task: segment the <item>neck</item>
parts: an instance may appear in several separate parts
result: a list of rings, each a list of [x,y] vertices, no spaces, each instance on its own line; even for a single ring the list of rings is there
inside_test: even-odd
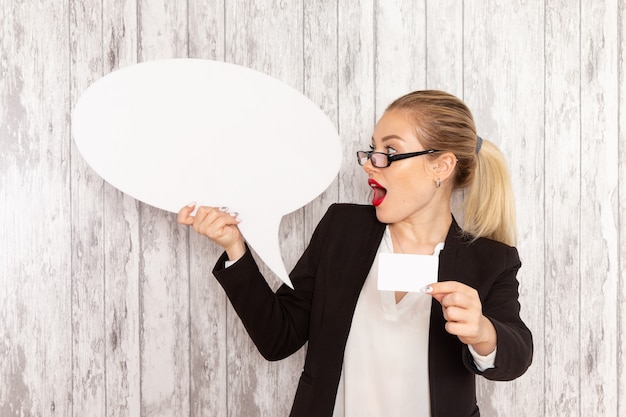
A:
[[[452,222],[452,217],[449,213],[444,216],[438,216],[432,219],[408,219],[389,225],[390,230],[395,252],[405,253],[428,254],[432,254],[436,245],[445,241]]]

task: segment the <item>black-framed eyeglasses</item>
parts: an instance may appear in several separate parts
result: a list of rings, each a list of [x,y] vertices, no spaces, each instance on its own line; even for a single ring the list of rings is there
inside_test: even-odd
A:
[[[414,157],[434,153],[441,151],[434,149],[431,149],[423,151],[399,154],[390,154],[381,152],[369,151],[357,151],[357,160],[360,166],[364,166],[369,159],[373,166],[379,168],[385,168],[391,165],[391,163],[395,161]]]

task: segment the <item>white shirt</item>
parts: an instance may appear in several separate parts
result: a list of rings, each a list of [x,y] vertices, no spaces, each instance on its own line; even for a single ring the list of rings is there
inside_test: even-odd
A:
[[[409,292],[396,304],[394,291],[378,291],[377,286],[378,256],[377,255],[359,296],[345,350],[343,366],[333,413],[333,417],[387,417],[430,416],[430,404],[428,362],[428,346],[430,315],[432,296],[423,293]],[[494,366],[495,352],[487,357],[481,357],[470,349],[480,370]],[[393,253],[390,234],[387,228],[377,253]],[[444,245],[438,245],[435,255],[441,249]]]

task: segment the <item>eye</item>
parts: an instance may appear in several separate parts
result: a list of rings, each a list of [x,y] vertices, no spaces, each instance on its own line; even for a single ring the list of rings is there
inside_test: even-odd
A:
[[[390,146],[387,146],[386,149],[388,154],[393,154],[397,152],[396,149]]]
[[[369,147],[370,151],[374,151],[375,149],[374,145],[370,144]]]

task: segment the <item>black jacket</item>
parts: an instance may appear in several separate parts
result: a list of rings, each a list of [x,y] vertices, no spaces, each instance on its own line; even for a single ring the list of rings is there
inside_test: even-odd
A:
[[[261,354],[268,360],[279,360],[297,351],[308,341],[305,363],[290,416],[294,417],[317,416],[331,417],[342,368],[343,356],[352,318],[361,289],[372,265],[386,227],[378,221],[373,206],[336,204],[331,206],[317,227],[309,245],[290,275],[295,290],[283,285],[274,293],[263,278],[250,252],[229,268],[224,269],[225,254],[213,271]],[[498,348],[494,368],[482,373],[484,377],[494,380],[512,380],[525,372],[532,360],[532,335],[519,316],[517,271],[521,265],[516,249],[488,239],[479,239],[472,243],[462,236],[461,228],[453,221],[439,258],[439,281],[456,280],[477,289],[483,305],[483,314],[491,320],[497,332]],[[475,366],[468,348],[454,336],[447,333],[440,304],[433,299],[430,319],[429,358],[431,413],[433,417],[479,416],[475,392],[475,374],[481,374]]]

